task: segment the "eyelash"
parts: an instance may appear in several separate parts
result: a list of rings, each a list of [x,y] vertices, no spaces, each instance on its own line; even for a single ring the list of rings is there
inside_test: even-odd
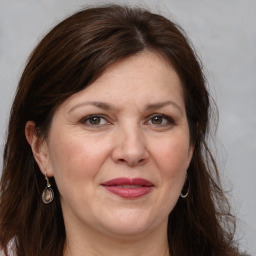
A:
[[[162,114],[153,114],[148,117],[146,122],[143,124],[150,125],[151,125],[155,127],[164,127],[171,126],[175,125],[175,121],[169,116]],[[100,127],[111,124],[104,116],[100,115],[96,114],[98,115],[91,115],[87,116],[80,121],[83,124],[85,124],[92,127]],[[165,120],[165,124],[157,124],[149,123],[150,121],[152,122],[154,118],[158,118],[156,117],[161,118],[161,121],[164,122]],[[94,119],[92,118],[96,118],[99,119],[100,123],[102,120],[106,120],[104,124],[93,124],[90,122]]]
[[[159,126],[162,127],[172,126],[175,125],[175,122],[172,117],[162,114],[154,114],[149,116],[149,120],[145,122],[147,123],[157,117],[159,118],[159,117],[163,120],[161,121],[166,120],[166,123],[164,124],[160,123],[162,124],[154,124],[152,123],[151,125],[159,127]]]
[[[83,124],[85,124],[92,127],[101,127],[101,126],[110,124],[104,116],[98,115],[90,115],[88,116],[87,116],[80,121]],[[102,125],[103,124],[98,124],[86,123],[92,121],[93,119],[94,118],[98,118],[100,121],[105,120],[106,123]]]

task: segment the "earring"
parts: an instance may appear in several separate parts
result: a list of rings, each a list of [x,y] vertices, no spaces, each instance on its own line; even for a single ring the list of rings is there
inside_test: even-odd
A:
[[[188,177],[187,176],[187,180],[186,180],[188,183],[187,191],[184,195],[182,192],[182,190],[180,194],[181,198],[186,198],[188,196],[190,189],[190,181]],[[184,187],[183,188],[184,190]]]
[[[42,194],[42,199],[45,204],[48,204],[52,202],[54,198],[54,193],[51,187],[51,185],[47,176],[46,171],[45,173],[45,177],[47,184],[47,185]]]

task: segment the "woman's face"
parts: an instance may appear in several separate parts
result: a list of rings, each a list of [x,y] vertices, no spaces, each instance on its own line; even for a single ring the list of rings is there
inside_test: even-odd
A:
[[[115,63],[106,70],[103,75],[87,88],[72,96],[59,107],[54,116],[47,140],[43,145],[45,158],[43,166],[49,176],[53,175],[61,196],[61,202],[66,229],[71,229],[90,232],[101,232],[114,235],[134,235],[166,228],[168,216],[176,204],[183,186],[193,150],[190,144],[188,123],[186,115],[181,81],[172,66],[159,54],[151,52],[144,52]]]

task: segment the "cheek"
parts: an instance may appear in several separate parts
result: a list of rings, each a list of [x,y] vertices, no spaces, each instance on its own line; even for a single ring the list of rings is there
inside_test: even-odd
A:
[[[162,202],[159,207],[160,211],[167,216],[168,216],[175,206],[180,196],[181,191],[183,187],[186,176],[188,156],[188,144],[183,139],[175,141],[162,143],[161,145],[161,149],[159,148],[157,157],[158,169],[160,170],[161,180],[159,186],[160,202]]]
[[[163,168],[160,169],[165,170],[166,174],[169,174],[170,176],[178,174],[181,172],[186,171],[188,164],[190,160],[189,153],[189,144],[188,140],[181,138],[175,138],[171,140],[165,140],[156,151],[158,162],[162,167]]]
[[[177,137],[172,140],[166,140],[160,144],[161,146],[155,152],[155,156],[156,162],[160,171],[161,179],[161,185],[164,191],[161,195],[165,198],[163,200],[169,202],[168,206],[164,206],[170,210],[173,208],[179,196],[185,180],[187,168],[189,160],[189,141],[181,137]]]
[[[49,152],[52,171],[54,175],[56,182],[60,192],[65,190],[67,186],[78,187],[78,186],[85,187],[84,183],[92,184],[94,180],[95,176],[97,176],[99,170],[107,155],[108,148],[107,143],[98,143],[94,139],[93,143],[89,138],[85,139],[81,136],[73,136],[66,133],[64,138],[62,133],[58,133],[51,141],[50,148]]]

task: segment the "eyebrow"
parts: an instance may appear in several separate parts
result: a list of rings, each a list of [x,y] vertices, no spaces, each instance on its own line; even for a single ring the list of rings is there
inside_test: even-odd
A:
[[[94,102],[83,102],[79,104],[76,105],[69,110],[69,113],[80,107],[87,105],[92,105],[105,110],[110,110],[114,108],[110,105],[110,104],[102,102],[96,102],[92,101]]]
[[[179,111],[182,116],[183,116],[183,112],[181,107],[179,105],[172,101],[165,101],[165,102],[150,104],[148,104],[145,108],[145,110],[156,110],[164,107],[168,105],[172,105],[174,107]]]
[[[69,113],[80,107],[84,106],[89,105],[95,106],[101,109],[107,110],[111,110],[115,109],[115,107],[108,103],[95,101],[91,101],[93,102],[83,102],[79,104],[76,105],[69,110]],[[163,102],[151,104],[146,105],[145,110],[146,111],[152,110],[156,110],[162,108],[166,106],[171,105],[177,109],[183,117],[183,112],[181,107],[179,105],[172,101],[166,101],[164,102]]]

